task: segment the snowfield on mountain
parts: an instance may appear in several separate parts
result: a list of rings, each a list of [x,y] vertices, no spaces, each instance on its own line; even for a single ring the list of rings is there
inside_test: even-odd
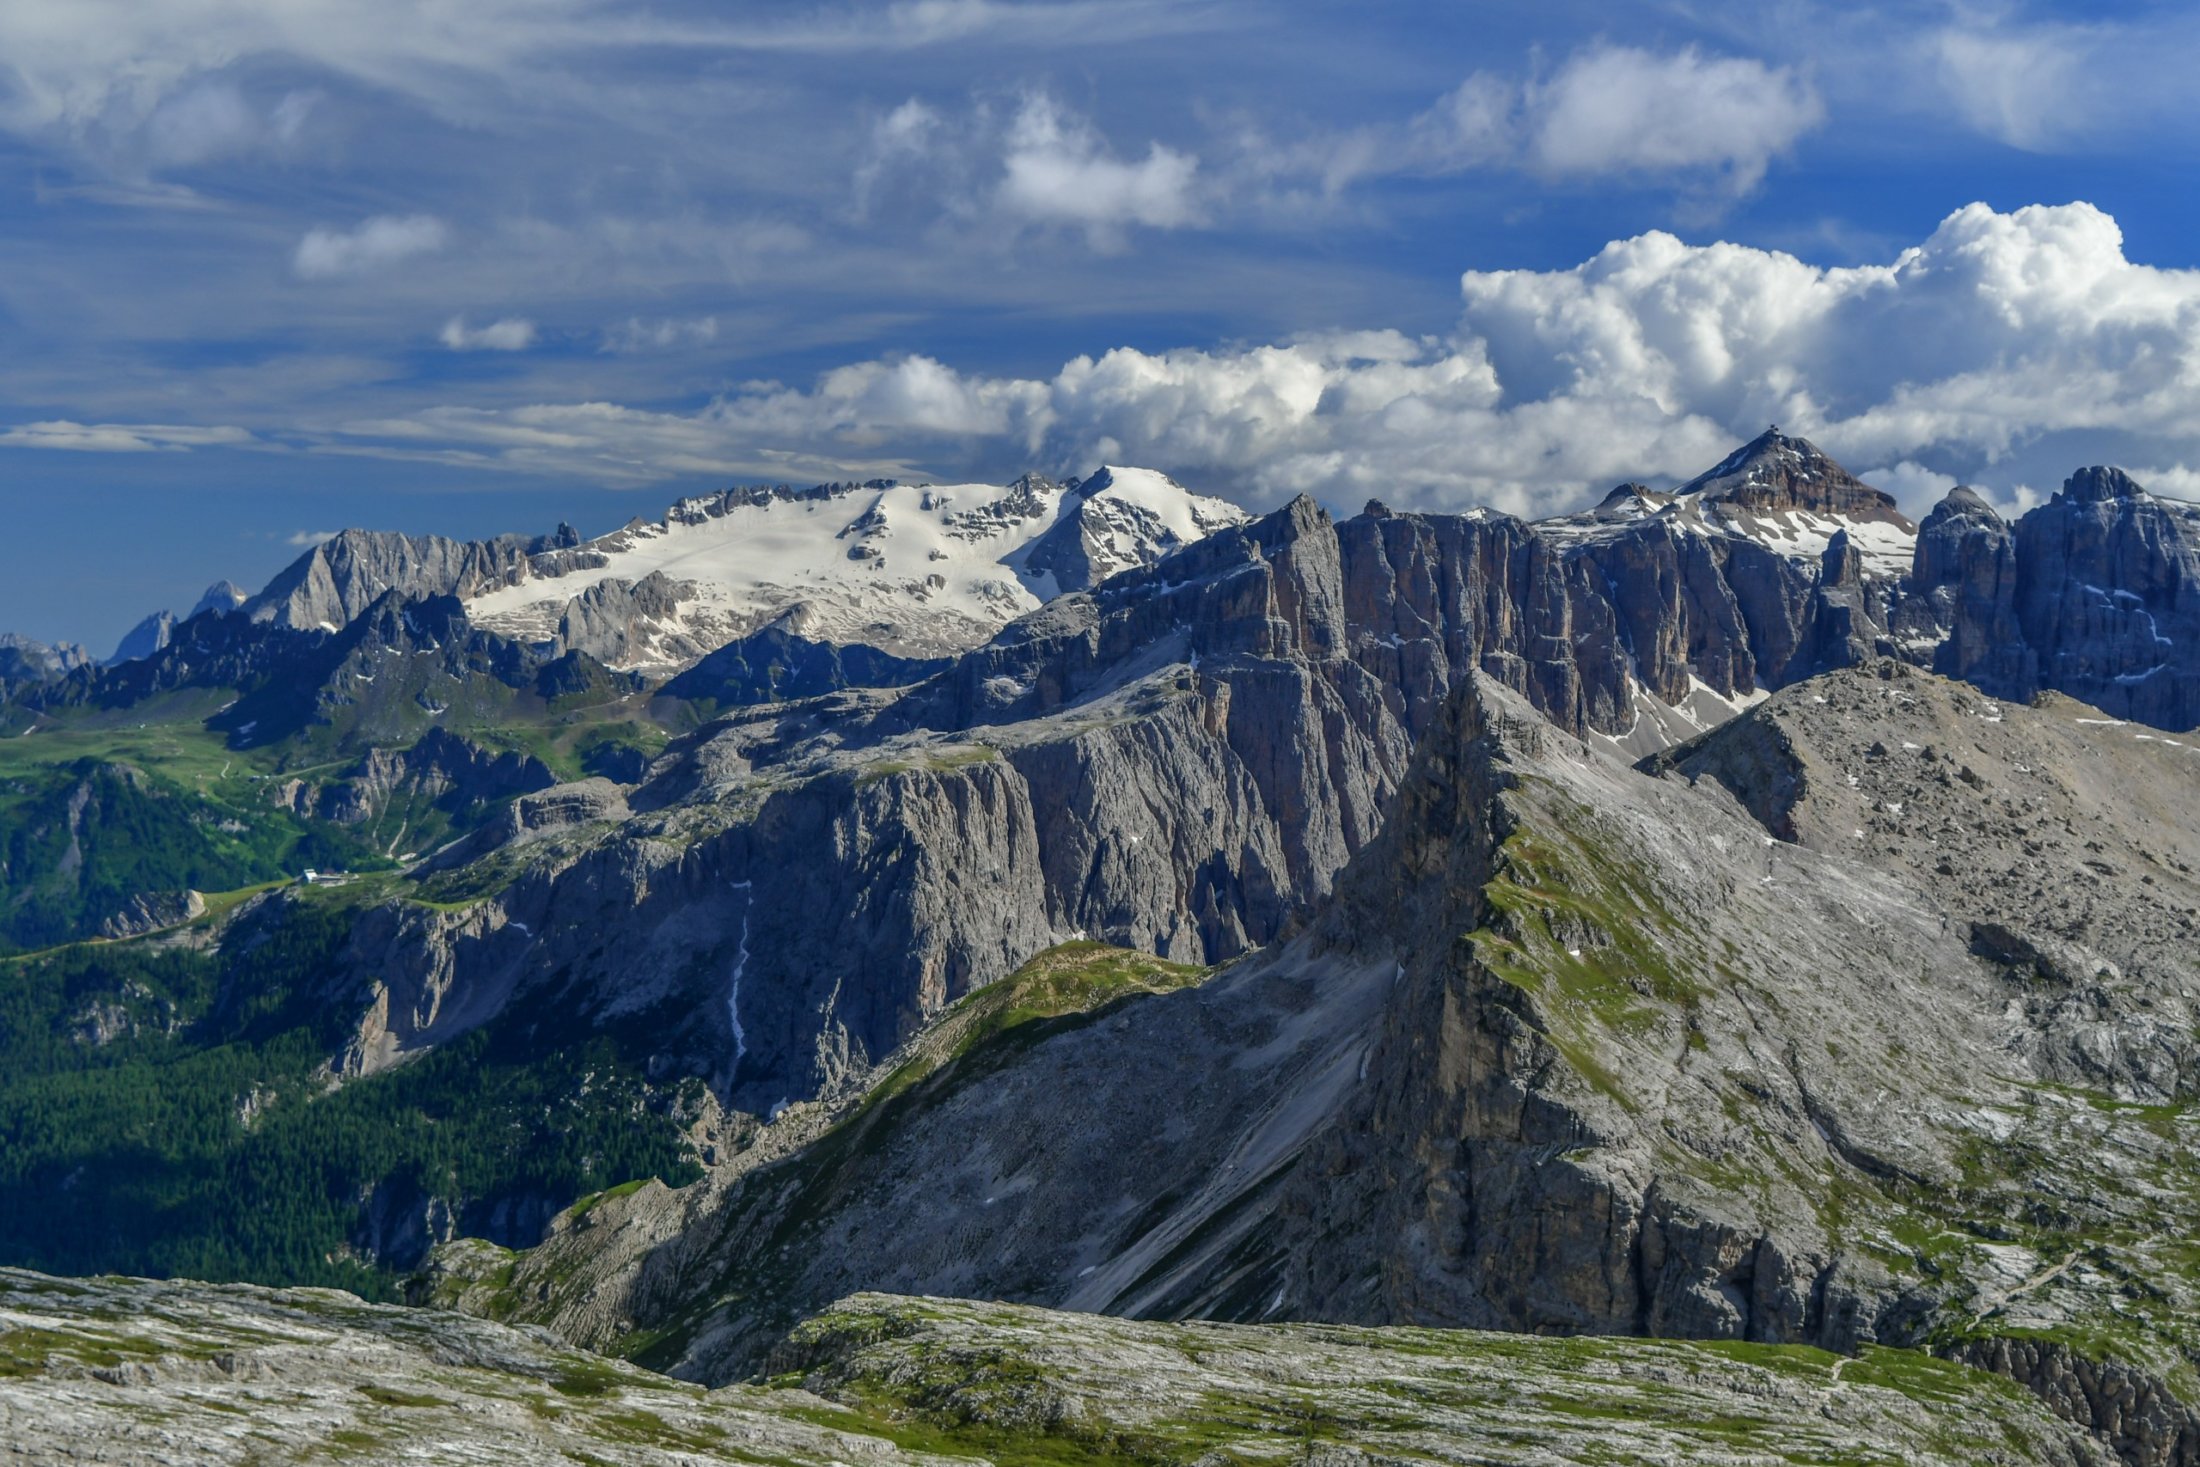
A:
[[[1246,517],[1229,502],[1193,494],[1152,470],[1110,467],[1064,485],[1030,474],[1010,485],[906,485],[880,481],[802,491],[746,490],[682,501],[657,523],[637,523],[572,550],[532,561],[516,582],[468,597],[468,614],[477,624],[524,642],[558,637],[571,602],[612,581],[636,585],[661,577],[666,596],[621,654],[604,659],[619,668],[674,668],[723,643],[775,622],[810,640],[865,643],[902,656],[933,656],[979,644],[1011,620],[1068,590],[1088,589],[1116,571],[1138,566]]]

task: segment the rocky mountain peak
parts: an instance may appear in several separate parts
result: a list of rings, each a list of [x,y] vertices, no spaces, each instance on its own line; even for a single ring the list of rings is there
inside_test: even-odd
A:
[[[1641,483],[1629,481],[1613,488],[1590,513],[1590,519],[1600,522],[1624,522],[1654,513],[1674,501],[1675,495],[1656,491]]]
[[[164,609],[141,620],[120,640],[116,650],[103,665],[111,666],[152,656],[169,645],[177,622],[172,613]]]
[[[89,655],[80,645],[66,642],[50,645],[9,632],[0,632],[0,689],[6,689],[9,685],[37,683],[62,676],[92,661]]]
[[[1873,519],[1906,525],[1891,495],[1867,485],[1806,439],[1784,435],[1774,425],[1676,492],[1681,496],[1697,495],[1708,501],[1732,505],[1757,514],[1793,511]]]
[[[2105,466],[2091,466],[2079,470],[2067,479],[2058,497],[2081,503],[2146,498],[2146,491],[2122,469]]]
[[[209,586],[185,616],[184,620],[209,612],[225,615],[235,611],[250,598],[249,593],[231,581],[223,579]]]
[[[527,553],[519,541],[460,542],[442,537],[348,529],[305,552],[241,608],[251,619],[306,630],[339,630],[392,589],[416,595],[466,595],[480,587],[502,585],[519,574]]]
[[[402,650],[432,650],[465,638],[471,631],[463,603],[453,595],[416,595],[393,589],[381,595],[353,621],[357,639],[365,644]]]
[[[1959,485],[1951,489],[1927,516],[1923,524],[1929,528],[1953,519],[1966,519],[2000,523],[2000,515],[1985,498],[1969,486]]]

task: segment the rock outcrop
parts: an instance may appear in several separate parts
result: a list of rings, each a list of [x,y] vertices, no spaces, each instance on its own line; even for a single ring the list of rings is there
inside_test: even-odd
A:
[[[842,645],[800,637],[777,623],[715,649],[658,689],[665,696],[729,707],[812,698],[850,688],[908,686],[935,675],[949,666],[949,659],[913,659],[898,657],[860,643]]]
[[[207,905],[199,892],[187,890],[179,892],[141,893],[132,897],[121,910],[100,924],[97,935],[108,940],[122,940],[174,927],[203,915]]]
[[[2200,508],[2158,498],[2117,469],[2095,467],[2074,474],[2054,497],[2008,526],[1966,490],[1958,490],[1930,517],[1920,547],[1915,586],[1947,633],[1931,665],[2001,697],[2026,701],[2045,689],[2060,692],[2120,717],[2176,731],[2200,726]]]
[[[683,599],[692,599],[692,589],[655,570],[635,582],[613,578],[599,581],[568,602],[558,624],[554,646],[559,651],[580,651],[610,666],[689,663],[711,649],[679,627],[679,609]]]
[[[492,751],[438,726],[405,749],[371,749],[341,780],[320,786],[292,780],[281,790],[285,802],[296,812],[352,826],[376,824],[398,807],[429,807],[459,820],[486,806],[552,786],[558,779],[539,758],[510,750]]]

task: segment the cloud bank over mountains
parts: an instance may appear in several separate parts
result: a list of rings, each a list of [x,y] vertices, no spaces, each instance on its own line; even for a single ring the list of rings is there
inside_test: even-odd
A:
[[[738,481],[1081,472],[1103,458],[1142,459],[1257,505],[1306,488],[1333,502],[1563,507],[1628,476],[1680,476],[1776,418],[1918,500],[1959,477],[2013,500],[2104,459],[2196,493],[2190,266],[2199,265],[2200,15],[2189,7],[1883,0],[1619,6],[1560,0],[1394,7],[1241,0],[597,0],[171,0],[158,6],[11,0],[0,18],[0,444],[16,540],[176,579],[172,595],[271,572],[269,528],[356,522],[470,535],[543,522],[618,523],[646,498]],[[59,554],[0,548],[0,627],[110,613]],[[95,544],[81,496],[112,504]]]
[[[1115,350],[1071,360],[1047,377],[985,376],[918,354],[833,367],[807,386],[753,383],[687,415],[590,402],[492,410],[433,408],[406,418],[351,424],[324,444],[336,450],[459,456],[483,466],[639,483],[685,475],[1005,474],[1030,464],[1072,470],[1111,460],[1155,464],[1260,503],[1305,490],[1348,505],[1364,495],[1431,509],[1484,503],[1526,514],[1568,508],[1625,476],[1685,477],[1774,420],[1925,499],[1960,475],[1979,476],[2006,495],[2071,467],[2068,441],[2109,442],[2168,489],[2196,482],[2180,466],[2200,462],[2200,274],[2129,261],[2115,220],[2084,203],[2001,212],[1970,204],[1889,264],[1827,269],[1779,252],[1728,244],[1691,246],[1662,231],[1614,242],[1571,270],[1466,272],[1458,331],[1442,339],[1374,329],[1237,349]]]

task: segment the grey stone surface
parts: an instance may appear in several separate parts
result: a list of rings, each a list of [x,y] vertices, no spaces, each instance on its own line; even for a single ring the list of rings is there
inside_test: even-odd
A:
[[[682,1374],[739,1375],[800,1315],[858,1287],[1000,1298],[1137,1316],[1411,1322],[1547,1333],[1654,1334],[1858,1348],[1877,1342],[1947,1347],[2033,1331],[2098,1342],[2154,1405],[2083,1417],[2139,1463],[2184,1462],[2196,1285],[2175,1243],[2195,1137],[2181,1118],[2194,1086],[2199,824],[2189,797],[2198,750],[2062,703],[2020,709],[1892,661],[1807,682],[1639,771],[1552,726],[1514,694],[1478,677],[1445,701],[1382,832],[1359,851],[1313,924],[1186,992],[1135,1000],[937,1080],[891,1109],[681,1194],[651,1193],[523,1262],[513,1284],[589,1268],[587,1293],[537,1315],[594,1342],[669,1328]]]
[[[307,551],[239,608],[253,620],[305,630],[339,630],[392,590],[406,596],[459,596],[504,583],[518,573],[531,548],[549,548],[517,537],[478,542],[353,529],[345,531]]]
[[[1151,1325],[948,1300],[854,1298],[804,1328],[780,1353],[787,1372],[769,1384],[706,1390],[576,1352],[540,1335],[450,1314],[368,1306],[345,1294],[119,1280],[66,1281],[0,1271],[0,1456],[26,1463],[286,1464],[328,1460],[462,1464],[589,1463],[642,1467],[734,1461],[801,1467],[1102,1460],[1171,1464],[1242,1462],[1354,1467],[1407,1462],[1565,1467],[1576,1462],[1765,1464],[1838,1459],[1935,1467],[2106,1467],[2102,1453],[2031,1400],[1982,1372],[1889,1352],[1839,1363],[1819,1354],[1623,1341],[1592,1343],[1421,1331]]]

